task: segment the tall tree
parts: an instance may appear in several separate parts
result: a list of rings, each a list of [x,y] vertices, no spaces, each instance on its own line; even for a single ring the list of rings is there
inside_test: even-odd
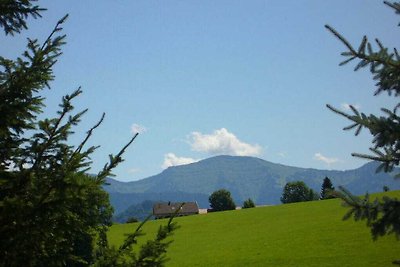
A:
[[[107,244],[106,233],[113,212],[107,194],[103,189],[106,177],[112,175],[111,171],[121,162],[123,153],[135,139],[136,135],[115,155],[110,155],[109,161],[97,175],[87,175],[91,163],[90,157],[97,147],[85,147],[95,129],[100,125],[104,118],[104,113],[94,126],[90,128],[80,143],[74,146],[68,143],[73,129],[78,124],[87,110],[75,113],[72,101],[82,93],[80,88],[62,98],[59,110],[55,118],[36,119],[44,106],[44,99],[40,94],[41,90],[49,86],[54,77],[52,68],[61,54],[61,48],[65,41],[65,35],[58,35],[67,17],[65,15],[57,24],[46,40],[41,44],[36,40],[28,39],[27,50],[15,60],[0,57],[0,234],[0,266],[86,266],[99,263],[105,258],[111,259],[116,262],[127,259],[136,266],[161,266],[165,260],[166,248],[170,242],[165,240],[176,227],[171,221],[160,229],[159,234],[140,249],[137,256],[129,250],[140,233],[139,229],[126,239],[125,248],[109,257],[112,250]],[[0,24],[6,34],[15,34],[27,28],[26,19],[30,16],[37,18],[44,9],[33,5],[34,1],[22,0],[0,0]],[[122,266],[110,264],[106,266]],[[99,241],[96,247],[95,240]]]
[[[230,192],[224,189],[221,189],[214,192],[210,195],[209,200],[211,208],[215,211],[233,210],[237,207],[236,206],[231,196]]]
[[[373,137],[372,144],[374,145],[370,148],[371,154],[367,154],[353,153],[352,155],[358,157],[371,160],[380,161],[382,164],[378,167],[377,171],[382,171],[389,172],[400,163],[400,118],[398,114],[399,103],[391,109],[387,108],[381,108],[382,114],[379,116],[373,114],[367,115],[358,111],[354,106],[350,106],[352,114],[345,113],[329,105],[326,106],[334,112],[346,118],[351,121],[350,125],[343,129],[348,130],[355,129],[355,135],[358,135],[363,128],[369,130]],[[374,39],[378,49],[373,49],[373,44],[369,42],[367,37],[364,36],[357,50],[341,35],[331,26],[327,25],[325,27],[337,38],[344,44],[347,50],[341,54],[347,58],[339,65],[344,65],[354,60],[358,60],[354,71],[368,67],[376,83],[377,88],[374,94],[377,95],[384,93],[397,98],[400,94],[400,56],[396,48],[390,49],[384,46],[380,40]],[[354,196],[344,188],[341,188],[341,196],[350,208],[349,212],[345,215],[345,219],[352,217],[356,220],[366,220],[367,224],[371,229],[372,235],[374,240],[381,236],[390,234],[394,234],[399,241],[400,237],[400,201],[394,198],[385,197],[381,200],[369,201],[369,196],[367,195],[362,199]],[[384,1],[384,4],[393,9],[396,14],[400,14],[400,3]],[[400,260],[394,262],[400,265]]]
[[[325,177],[323,181],[322,188],[321,186],[320,198],[321,200],[326,199],[334,198],[335,197],[333,194],[333,193],[335,189],[331,181],[328,177]]]
[[[288,182],[285,186],[281,197],[281,202],[285,204],[288,203],[302,202],[306,201],[310,201],[318,199],[318,195],[311,189],[302,181],[296,181],[292,182]]]

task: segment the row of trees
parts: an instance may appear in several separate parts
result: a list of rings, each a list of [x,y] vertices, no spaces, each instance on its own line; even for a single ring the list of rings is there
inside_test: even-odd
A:
[[[234,210],[236,209],[236,205],[229,191],[225,189],[221,189],[212,193],[209,198],[210,205],[212,209],[212,211],[217,211]],[[255,207],[255,205],[254,201],[250,198],[243,202],[242,208],[246,209],[247,208],[251,208]]]
[[[311,189],[302,181],[289,182],[285,185],[281,199],[281,203],[291,203],[296,202],[311,201],[313,200],[334,198],[333,193],[335,189],[331,181],[328,177],[325,177],[322,186],[321,191],[319,195]],[[210,205],[213,211],[233,210],[237,207],[229,191],[225,189],[221,189],[212,193],[209,198]],[[251,208],[255,207],[254,201],[250,198],[249,198],[243,202],[242,208]]]
[[[285,185],[281,199],[281,203],[291,203],[298,202],[311,201],[321,199],[321,200],[326,199],[335,198],[334,193],[335,189],[331,181],[328,177],[325,177],[322,185],[320,195],[306,185],[303,181],[299,181],[289,182]]]

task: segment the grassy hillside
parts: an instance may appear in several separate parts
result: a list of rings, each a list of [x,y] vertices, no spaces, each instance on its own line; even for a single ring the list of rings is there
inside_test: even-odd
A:
[[[173,237],[174,241],[168,251],[169,262],[166,266],[315,266],[392,266],[390,261],[400,257],[400,243],[392,236],[372,241],[370,233],[364,222],[341,221],[346,209],[341,206],[341,199],[330,200],[272,206],[243,210],[215,213],[187,217],[175,218],[180,226]],[[132,231],[136,228],[136,224],[114,225],[109,232],[110,243],[116,245],[121,244],[125,233]],[[160,223],[166,223],[166,220],[150,221],[144,228],[146,235],[143,239],[152,237]],[[400,190],[389,194],[400,197]]]

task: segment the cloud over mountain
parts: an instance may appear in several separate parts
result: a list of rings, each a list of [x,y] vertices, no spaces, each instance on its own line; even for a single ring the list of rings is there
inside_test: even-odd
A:
[[[339,161],[337,158],[330,158],[325,156],[320,153],[315,153],[314,155],[314,159],[320,161],[321,161],[329,165],[335,163]]]
[[[180,157],[177,156],[173,153],[168,153],[164,155],[164,161],[162,165],[163,170],[164,169],[173,166],[183,165],[193,163],[199,161],[197,160],[192,158]]]
[[[222,129],[216,130],[210,134],[203,134],[199,132],[192,132],[190,136],[190,143],[192,150],[200,152],[205,152],[211,155],[221,155],[244,156],[255,156],[260,155],[262,150],[260,146],[256,144],[254,145],[243,142],[238,139],[235,135],[224,128],[220,128]]]

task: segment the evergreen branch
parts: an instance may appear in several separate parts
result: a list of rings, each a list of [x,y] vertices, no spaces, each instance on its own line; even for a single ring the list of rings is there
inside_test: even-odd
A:
[[[385,4],[390,7],[394,9],[396,14],[400,14],[400,3],[396,2],[391,3],[393,2],[384,1],[384,5]],[[399,25],[400,27],[400,24]]]
[[[335,108],[329,104],[326,104],[326,107],[332,111],[353,121],[353,116],[350,115],[336,108]]]
[[[0,26],[4,27],[5,34],[14,35],[14,33],[20,33],[22,29],[28,29],[26,21],[29,16],[31,16],[34,18],[42,17],[40,12],[47,10],[45,8],[41,8],[38,6],[32,6],[31,2],[38,1],[36,0],[13,0],[15,1],[7,0],[2,0],[0,3]]]
[[[173,231],[179,227],[172,221],[177,215],[180,211],[185,203],[181,203],[178,209],[177,208],[168,221],[167,225],[163,225],[159,227],[157,234],[155,239],[147,241],[140,249],[139,256],[136,262],[136,266],[164,266],[163,264],[166,260],[165,255],[167,247],[172,243],[172,241],[162,242],[167,238],[173,234]]]
[[[374,161],[381,161],[381,158],[379,157],[373,156],[366,154],[355,153],[351,153],[351,154],[353,157],[357,157],[366,159]]]
[[[111,154],[109,155],[110,161],[110,162],[105,164],[102,171],[101,170],[97,176],[97,179],[103,181],[106,177],[107,176],[111,174],[111,170],[116,167],[119,163],[123,161],[121,157],[122,155],[125,151],[131,144],[136,138],[139,134],[140,133],[136,133],[124,147],[120,150],[116,156],[114,156]]]
[[[144,219],[146,220],[143,220],[132,234],[128,234],[124,242],[119,248],[119,253],[121,253],[128,249],[129,249],[133,246],[131,245],[137,244],[137,237],[142,236],[143,234],[141,229],[144,225],[152,216],[152,214],[151,214]]]
[[[391,67],[398,68],[400,67],[400,63],[393,60],[389,57],[382,57],[377,54],[372,52],[372,49],[370,45],[367,41],[367,38],[364,36],[360,46],[358,53],[347,40],[333,28],[329,25],[325,25],[326,30],[327,29],[346,46],[350,53],[341,54],[347,56],[353,55],[351,56],[353,57],[339,64],[343,65],[351,61],[355,57],[361,59],[361,62],[356,66],[355,70],[357,70],[373,62],[386,65]],[[366,45],[368,46],[369,54],[368,56],[365,52]],[[376,39],[378,46],[383,47],[379,40]],[[381,49],[381,54],[387,50],[385,49]]]
[[[91,136],[94,130],[100,126],[103,121],[105,117],[105,113],[103,113],[99,121],[88,131],[86,136],[84,140],[83,140],[72,154],[69,161],[70,162],[76,154],[80,153],[83,147],[89,139]]]
[[[41,163],[43,156],[46,151],[53,143],[55,138],[59,132],[59,126],[66,115],[68,113],[73,109],[73,107],[70,102],[74,98],[78,96],[82,92],[80,88],[77,89],[77,90],[70,95],[67,95],[63,97],[63,103],[59,106],[63,109],[60,111],[58,111],[59,116],[54,123],[53,126],[49,125],[50,126],[50,130],[45,138],[45,140],[43,144],[41,144],[41,148],[37,154],[36,159],[30,169],[31,171],[36,169]],[[67,125],[69,124],[71,123],[67,123]]]
[[[370,202],[368,194],[362,199],[353,195],[343,187],[338,187],[341,189],[337,194],[344,202],[346,206],[350,207],[350,209],[342,219],[346,220],[353,216],[355,221],[362,220],[366,220],[369,227],[371,227],[371,231],[374,241],[380,236],[392,233],[395,234],[396,238],[400,240],[400,201],[396,199],[392,199],[387,197],[383,197],[383,202],[379,201],[376,199],[372,202]]]
[[[26,130],[36,128],[34,121],[44,105],[42,97],[33,95],[33,92],[37,92],[46,86],[49,87],[48,82],[54,79],[52,68],[57,58],[60,54],[60,48],[64,43],[65,36],[53,37],[54,33],[52,33],[41,49],[37,40],[29,40],[27,49],[23,54],[24,58],[18,58],[14,61],[0,57],[0,65],[5,68],[4,72],[0,72],[0,113],[4,119],[0,123],[0,132],[2,132],[2,140],[0,140],[0,162],[4,162],[15,151],[21,151],[16,149],[28,141],[20,136]],[[0,5],[6,3],[3,1]],[[2,12],[0,7],[0,13]]]
[[[348,41],[333,28],[331,26],[327,25],[325,25],[326,30],[327,29],[345,45],[349,50],[352,54],[353,55],[357,55],[357,52],[355,50]]]
[[[343,128],[343,130],[350,130],[354,128],[356,128],[355,134],[356,136],[360,133],[362,128],[364,127],[368,127],[368,120],[362,118],[366,116],[364,114],[360,114],[357,110],[356,108],[351,105],[350,106],[350,107],[355,114],[356,115],[350,115],[340,110],[335,108],[327,103],[326,107],[330,109],[332,111],[340,115],[345,117],[350,120],[354,122],[354,123],[350,125]]]
[[[52,39],[53,35],[57,32],[61,31],[63,29],[59,26],[61,25],[65,22],[69,15],[70,14],[66,14],[64,17],[59,20],[48,37],[47,37],[40,50],[42,50],[43,51],[47,45],[53,42]],[[59,41],[65,38],[66,35],[63,35],[58,37],[54,40]]]

